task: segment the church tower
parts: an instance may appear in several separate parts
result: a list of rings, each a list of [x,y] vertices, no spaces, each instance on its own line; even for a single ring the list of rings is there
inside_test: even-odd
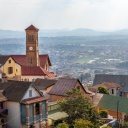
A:
[[[26,58],[27,66],[39,66],[40,64],[39,60],[39,56],[38,41],[38,33],[39,29],[32,25],[29,26],[29,27],[25,29],[26,33]]]

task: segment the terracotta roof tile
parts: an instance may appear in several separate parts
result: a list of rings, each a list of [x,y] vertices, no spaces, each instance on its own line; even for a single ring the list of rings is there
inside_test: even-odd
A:
[[[38,31],[40,30],[33,25],[30,25],[29,27],[24,30],[33,30]]]

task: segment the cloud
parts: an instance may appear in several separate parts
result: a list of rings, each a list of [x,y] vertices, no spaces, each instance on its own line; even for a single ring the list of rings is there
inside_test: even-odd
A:
[[[52,28],[58,29],[65,28],[73,29],[76,28],[90,28],[98,30],[108,30],[117,29],[128,28],[128,1],[126,0],[0,0],[0,28],[3,29],[7,29],[22,30],[26,27],[32,23],[41,29]]]

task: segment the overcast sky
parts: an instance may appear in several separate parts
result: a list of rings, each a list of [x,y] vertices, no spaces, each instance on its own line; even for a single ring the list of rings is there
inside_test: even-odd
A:
[[[69,29],[84,28],[88,28],[103,31],[108,31],[120,29],[127,29],[128,27],[128,0],[0,0],[0,29],[17,30],[23,30],[31,24],[33,24],[40,29]]]

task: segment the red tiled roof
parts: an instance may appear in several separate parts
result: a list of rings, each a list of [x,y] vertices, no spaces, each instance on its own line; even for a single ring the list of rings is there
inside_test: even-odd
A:
[[[29,98],[22,101],[21,103],[26,104],[30,104],[42,101],[47,100],[49,99],[42,97],[31,97],[33,98]]]
[[[55,74],[52,73],[47,71],[41,67],[39,66],[22,66],[21,68],[22,76],[46,76],[50,78],[55,77]]]
[[[18,64],[22,66],[27,66],[26,59],[26,55],[11,55],[11,56],[16,62]],[[48,60],[49,66],[51,66],[51,64],[48,54],[42,54],[44,55],[39,55],[40,61],[40,65],[43,69],[44,68],[47,60]]]
[[[33,30],[38,31],[40,30],[33,25],[30,25],[29,27],[24,30]]]

